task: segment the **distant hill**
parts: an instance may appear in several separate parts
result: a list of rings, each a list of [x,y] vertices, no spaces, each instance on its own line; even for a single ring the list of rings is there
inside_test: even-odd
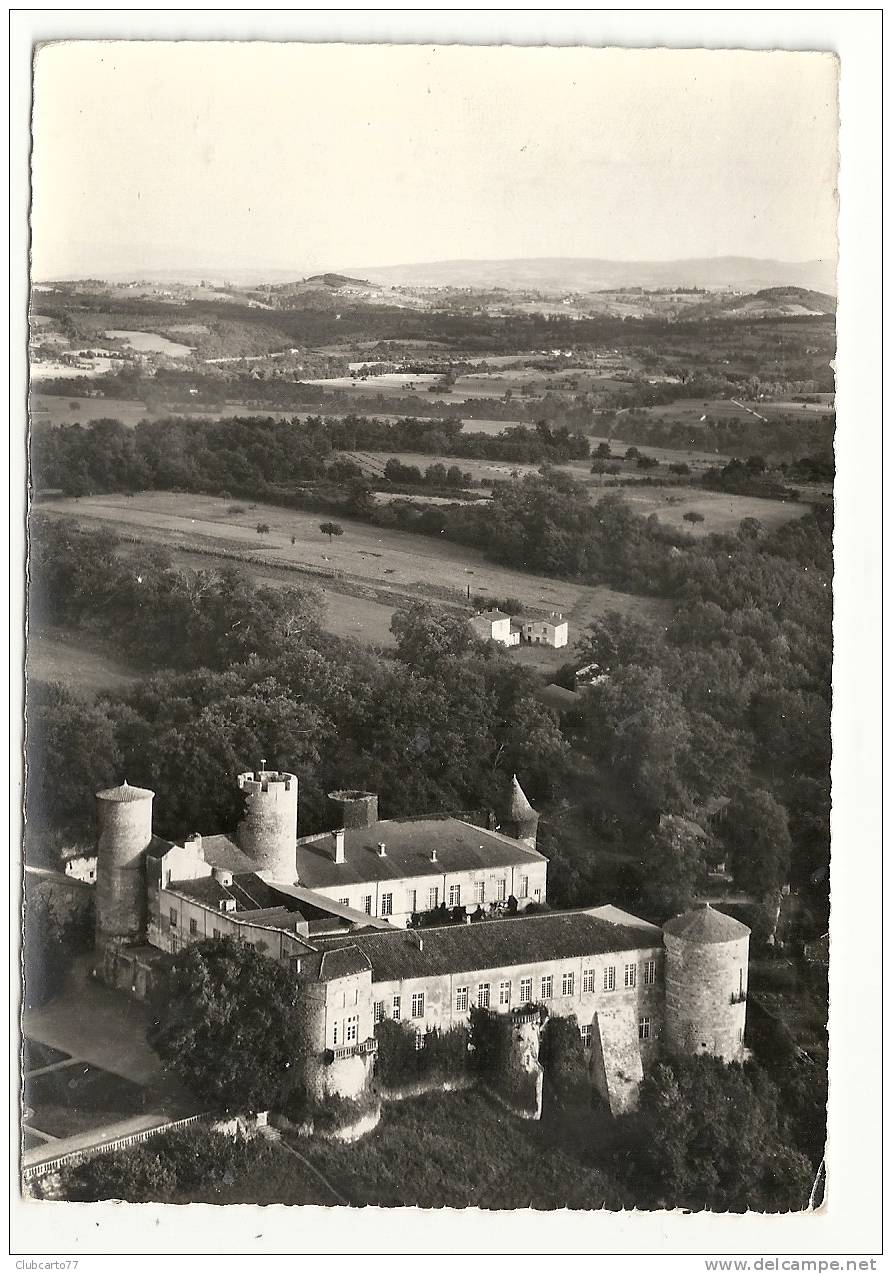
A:
[[[827,293],[835,293],[835,261],[784,262],[741,257],[719,257],[671,261],[625,262],[590,258],[541,258],[493,260],[457,260],[374,267],[350,268],[344,272],[384,285],[445,286],[475,288],[497,287],[555,292],[590,291],[627,288],[703,287],[712,290],[727,288],[750,293],[773,288],[797,287]]]
[[[322,284],[329,288],[335,289],[346,286],[361,287],[366,288],[370,286],[369,281],[334,273],[327,273],[311,276],[304,281],[308,284]]]
[[[787,317],[810,315],[835,315],[837,307],[836,297],[826,293],[798,287],[774,287],[760,290],[752,294],[727,296],[720,293],[712,296],[701,304],[686,309],[683,317],[688,321],[702,318]]]

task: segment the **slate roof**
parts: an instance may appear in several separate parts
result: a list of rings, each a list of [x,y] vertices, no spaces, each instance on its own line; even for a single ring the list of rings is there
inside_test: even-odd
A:
[[[536,690],[535,695],[540,702],[560,712],[569,710],[577,706],[579,702],[579,693],[553,683],[549,684]]]
[[[705,903],[669,920],[664,926],[664,932],[698,945],[706,945],[738,940],[750,934],[751,930],[744,924],[726,913],[716,910],[709,903]]]
[[[126,803],[138,801],[154,797],[155,793],[151,790],[129,785],[124,781],[121,785],[100,791],[96,794],[98,798],[116,803]]]
[[[368,828],[346,829],[345,834],[345,862],[337,865],[333,862],[330,833],[304,838],[297,843],[296,862],[299,884],[310,889],[423,876],[440,876],[452,872],[503,867],[544,861],[544,856],[506,836],[453,818],[438,819],[382,820]],[[376,849],[382,840],[386,846],[386,857],[380,857]],[[432,849],[437,851],[437,862],[429,861]]]
[[[167,888],[216,909],[224,899],[235,899],[238,913],[254,912],[274,907],[297,913],[299,906],[286,907],[281,894],[254,873],[249,872],[232,876],[232,885],[226,886],[212,876],[170,882]]]
[[[203,836],[201,845],[205,860],[209,865],[236,872],[252,872],[256,866],[255,862],[238,847],[227,835],[220,835]]]
[[[201,847],[205,861],[210,865],[237,873],[253,872],[257,864],[248,856],[225,834],[202,836]],[[183,848],[154,834],[146,852],[154,858],[162,858],[172,849],[176,847]]]
[[[412,930],[379,931],[318,939],[318,946],[329,951],[353,946],[371,962],[374,981],[390,981],[526,965],[547,961],[660,947],[660,930],[613,923],[585,911],[575,911]]]

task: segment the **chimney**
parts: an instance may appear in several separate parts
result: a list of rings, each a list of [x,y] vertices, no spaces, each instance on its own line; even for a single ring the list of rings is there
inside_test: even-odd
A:
[[[334,829],[330,834],[331,838],[333,861],[337,864],[343,864],[345,861],[345,832],[343,828]]]
[[[226,887],[231,886],[233,881],[233,875],[231,871],[226,869],[214,866],[212,869],[212,876],[221,886]]]
[[[188,835],[185,840],[184,847],[190,847],[201,851],[202,843],[202,837],[200,833],[194,832]]]
[[[377,851],[378,857],[382,858],[386,857],[386,843],[382,841],[378,843],[378,847]]]

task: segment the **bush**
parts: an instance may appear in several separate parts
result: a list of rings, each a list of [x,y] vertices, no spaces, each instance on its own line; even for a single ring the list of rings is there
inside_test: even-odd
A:
[[[592,1088],[588,1067],[588,1062],[582,1042],[576,1015],[565,1016],[550,1016],[543,1029],[540,1046],[540,1059],[545,1069],[546,1075],[559,1100],[572,1104],[591,1104]]]
[[[153,1139],[137,1147],[98,1155],[60,1170],[60,1182],[64,1198],[70,1201],[87,1202],[118,1198],[128,1202],[166,1201],[183,1192],[219,1188],[272,1156],[271,1144],[261,1139],[247,1141],[203,1128],[190,1127]]]
[[[396,1088],[407,1086],[426,1080],[444,1080],[466,1075],[468,1068],[468,1030],[462,1026],[456,1026],[444,1031],[434,1028],[425,1031],[423,1048],[416,1048],[416,1032],[407,1024],[385,1019],[376,1026],[376,1037],[378,1041],[377,1075],[386,1088]]]

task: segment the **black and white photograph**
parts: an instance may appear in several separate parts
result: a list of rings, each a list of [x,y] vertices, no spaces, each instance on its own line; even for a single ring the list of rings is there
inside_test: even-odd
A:
[[[23,556],[11,555],[12,588],[22,593],[23,721],[14,749],[13,938],[17,1140],[11,1189],[29,1226],[99,1223],[107,1204],[125,1246],[128,1218],[158,1217],[159,1251],[263,1251],[265,1216],[282,1228],[277,1252],[349,1251],[354,1218],[371,1253],[406,1216],[416,1253],[462,1251],[455,1227],[491,1225],[495,1251],[602,1251],[587,1219],[623,1225],[625,1253],[687,1251],[659,1238],[660,1216],[713,1227],[692,1251],[748,1253],[747,1224],[766,1227],[759,1251],[837,1251],[825,1222],[852,1183],[828,1136],[828,1087],[850,1129],[876,1078],[832,1069],[849,1029],[838,984],[852,923],[842,872],[879,890],[879,844],[844,824],[858,752],[842,717],[858,705],[848,624],[878,634],[877,574],[847,575],[838,556],[877,495],[879,424],[836,402],[843,385],[840,85],[850,70],[833,44],[621,47],[621,43],[167,37],[159,24],[133,37],[34,38],[17,73],[30,101],[28,222],[12,229],[25,276],[22,399],[9,412]],[[560,1220],[568,1247],[511,1246],[512,1217],[551,1244]],[[869,995],[879,997],[879,930],[865,947]],[[193,1247],[162,1246],[194,1217]],[[880,1026],[871,1014],[862,1048],[874,1058]],[[328,1228],[325,1248],[308,1238],[309,1216]]]

